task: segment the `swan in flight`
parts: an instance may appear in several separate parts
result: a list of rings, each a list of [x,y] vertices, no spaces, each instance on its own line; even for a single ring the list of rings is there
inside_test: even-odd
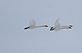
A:
[[[60,25],[59,18],[55,21],[55,25],[54,26],[50,28],[50,31],[56,30],[57,31],[61,29],[72,29],[72,25]]]
[[[42,26],[36,25],[36,24],[35,20],[31,20],[29,23],[29,26],[28,26],[24,28],[25,30],[28,29],[32,29],[44,27],[49,27],[46,25],[40,25]]]

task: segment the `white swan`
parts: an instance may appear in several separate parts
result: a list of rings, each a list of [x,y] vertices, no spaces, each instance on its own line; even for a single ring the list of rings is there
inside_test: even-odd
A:
[[[49,27],[46,25],[42,25],[40,26],[36,25],[35,21],[33,20],[28,23],[31,24],[23,29],[27,30],[25,29],[31,29],[44,27]]]
[[[61,29],[72,29],[72,25],[68,25],[62,26],[60,25],[59,18],[55,21],[55,25],[54,26],[50,28],[50,31],[56,30],[57,31]]]

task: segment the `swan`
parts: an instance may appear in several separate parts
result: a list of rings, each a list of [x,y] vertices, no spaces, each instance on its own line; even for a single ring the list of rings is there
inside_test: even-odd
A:
[[[24,30],[28,29],[32,29],[44,27],[48,27],[48,25],[40,25],[40,26],[35,24],[37,23],[33,20],[29,22],[30,25],[24,28]]]
[[[49,29],[51,30],[49,31],[53,31],[53,30],[57,31],[61,29],[72,29],[72,25],[62,25],[64,26],[60,25],[59,18],[57,18],[55,22],[55,25]]]

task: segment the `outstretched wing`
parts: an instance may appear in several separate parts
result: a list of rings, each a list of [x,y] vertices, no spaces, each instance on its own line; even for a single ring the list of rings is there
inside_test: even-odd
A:
[[[59,28],[60,26],[59,18],[57,18],[55,22],[55,25],[54,26]]]
[[[31,26],[35,26],[36,24],[35,20],[31,19],[33,20],[30,20],[29,25]]]

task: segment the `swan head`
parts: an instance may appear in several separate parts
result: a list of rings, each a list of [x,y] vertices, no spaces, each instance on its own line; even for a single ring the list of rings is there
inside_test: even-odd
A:
[[[25,27],[24,30],[31,28],[29,27]]]
[[[50,31],[52,31],[56,28],[52,27],[51,26]]]
[[[45,25],[43,26],[48,27],[48,25]]]

